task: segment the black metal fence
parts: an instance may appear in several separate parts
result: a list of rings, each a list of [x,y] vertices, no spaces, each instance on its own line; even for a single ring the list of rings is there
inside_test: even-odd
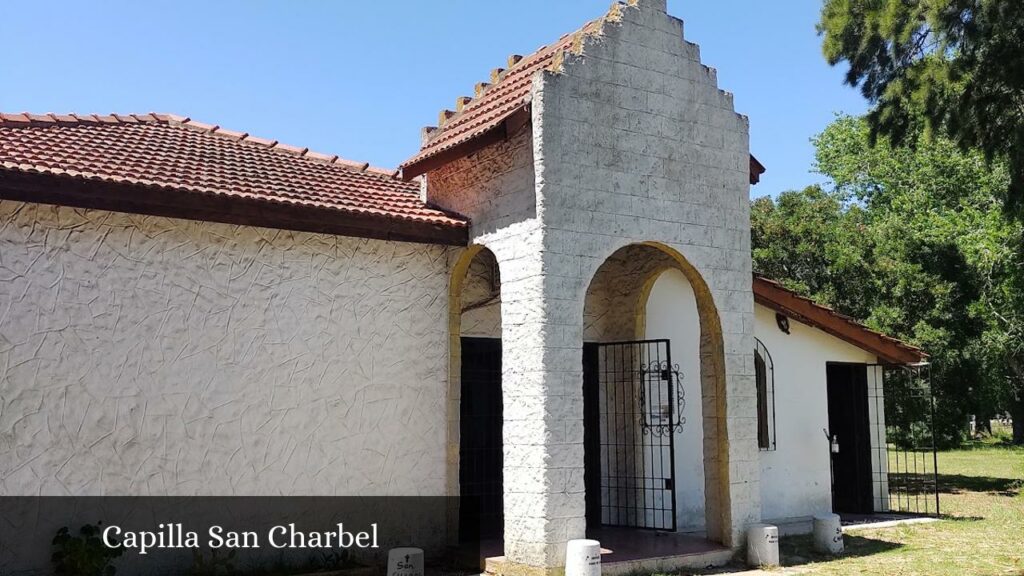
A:
[[[930,383],[929,364],[907,366],[875,365],[868,366],[868,386],[870,419],[872,442],[874,508],[876,513],[902,513],[935,516],[939,514],[938,470],[934,426],[935,402]]]

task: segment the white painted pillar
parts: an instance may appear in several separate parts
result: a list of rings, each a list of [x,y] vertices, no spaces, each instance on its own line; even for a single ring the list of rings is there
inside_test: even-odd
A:
[[[547,569],[564,566],[566,542],[585,536],[585,506],[582,379],[582,318],[576,287],[571,277],[540,274],[544,252],[538,248],[534,251],[523,249],[516,253],[529,255],[517,263],[502,263],[502,282],[504,495],[505,556],[509,562]]]

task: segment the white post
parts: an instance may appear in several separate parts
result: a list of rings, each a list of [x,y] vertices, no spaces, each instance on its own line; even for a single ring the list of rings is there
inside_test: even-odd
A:
[[[387,576],[424,576],[424,554],[421,548],[405,547],[403,548],[394,548],[389,551],[388,558],[388,565]]]
[[[748,527],[747,534],[748,564],[753,567],[768,566],[779,566],[778,528],[774,525],[764,524],[753,524]]]
[[[566,549],[566,559],[565,576],[601,576],[601,549],[599,541],[588,539],[576,539],[568,541]]]
[[[832,554],[837,554],[842,552],[844,548],[843,537],[840,518],[839,514],[823,514],[821,515],[815,515],[813,521],[813,529],[814,547],[816,551]]]

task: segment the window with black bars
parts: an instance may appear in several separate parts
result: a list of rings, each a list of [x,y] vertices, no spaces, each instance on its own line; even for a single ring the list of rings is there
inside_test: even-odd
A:
[[[757,435],[759,448],[763,451],[772,451],[776,449],[775,402],[774,377],[774,364],[771,356],[763,342],[755,337],[755,350],[754,354],[755,368],[755,378],[757,390]]]

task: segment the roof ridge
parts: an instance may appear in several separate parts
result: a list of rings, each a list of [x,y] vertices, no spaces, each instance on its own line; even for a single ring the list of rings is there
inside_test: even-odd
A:
[[[225,129],[218,125],[203,123],[181,115],[165,113],[127,114],[57,114],[53,113],[37,114],[27,112],[19,113],[0,113],[0,127],[13,127],[18,128],[36,126],[86,124],[123,124],[158,123],[190,129],[220,137],[249,144],[261,146],[272,151],[331,165],[336,165],[349,171],[398,180],[399,170],[373,166],[368,163],[346,159],[334,154],[316,152],[306,148],[284,144],[276,140],[256,137],[248,133]]]

